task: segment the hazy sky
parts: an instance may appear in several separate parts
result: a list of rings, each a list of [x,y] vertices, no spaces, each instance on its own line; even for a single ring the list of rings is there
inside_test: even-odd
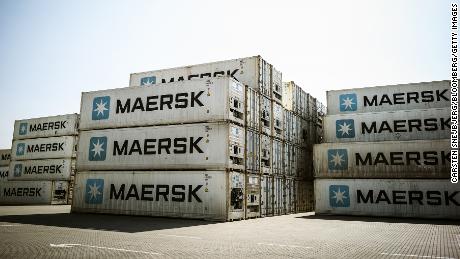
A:
[[[11,148],[14,120],[79,112],[81,92],[127,86],[130,73],[255,55],[259,54],[283,72],[283,81],[294,80],[305,90],[325,102],[325,90],[449,79],[450,1],[442,0],[424,1],[420,0],[340,1],[255,1],[251,0],[213,1],[143,1],[139,0],[125,1],[35,1],[0,0],[0,89],[2,104],[0,119],[0,148]]]

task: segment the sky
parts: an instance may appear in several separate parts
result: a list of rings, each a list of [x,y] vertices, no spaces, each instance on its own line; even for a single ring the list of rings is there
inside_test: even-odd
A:
[[[70,1],[48,0],[1,0],[0,5],[0,94],[3,109],[0,113],[0,148],[11,148],[14,120],[73,113],[79,113],[81,92],[123,87],[127,87],[130,73],[251,56],[260,55],[283,73],[283,81],[294,81],[325,104],[327,90],[430,81],[449,79],[450,23],[450,1],[442,0],[307,1],[237,0],[227,1],[131,0]]]

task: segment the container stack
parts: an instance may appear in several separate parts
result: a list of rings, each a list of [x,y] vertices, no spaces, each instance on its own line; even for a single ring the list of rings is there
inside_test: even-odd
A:
[[[327,92],[328,114],[324,119],[325,143],[314,147],[316,212],[322,214],[365,215],[378,216],[439,218],[460,218],[460,190],[458,185],[450,183],[450,92],[450,81],[436,81],[434,82],[332,91]]]
[[[20,120],[15,121],[11,157],[11,161],[9,165],[8,181],[1,185],[0,204],[70,204],[75,167],[76,146],[78,131],[78,124],[79,118],[78,114],[70,114],[66,115]]]
[[[10,160],[11,155],[11,149],[0,149],[0,187],[1,189],[2,183],[7,181],[8,177]]]

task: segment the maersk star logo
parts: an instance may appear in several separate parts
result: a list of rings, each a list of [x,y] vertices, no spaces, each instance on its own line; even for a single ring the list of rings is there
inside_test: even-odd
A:
[[[85,202],[88,204],[102,204],[103,199],[104,181],[103,179],[87,179],[86,185],[85,198]]]
[[[156,84],[156,78],[155,76],[151,76],[149,77],[145,77],[141,78],[141,80],[140,85],[142,86],[146,85],[145,86]]]
[[[350,203],[349,188],[347,185],[330,185],[329,188],[329,196],[330,206],[334,208],[337,207],[350,207]]]
[[[16,164],[14,167],[14,171],[13,173],[15,177],[21,177],[22,173],[22,164]]]
[[[347,150],[345,149],[329,149],[327,153],[328,153],[328,169],[331,170],[347,170],[348,168],[348,159]]]
[[[354,138],[355,136],[355,131],[354,120],[352,119],[346,119],[344,120],[336,120],[336,137],[339,138]]]
[[[27,133],[28,124],[26,123],[20,123],[19,131],[19,135],[26,135]]]
[[[92,118],[92,120],[102,120],[107,119],[109,118],[110,108],[110,97],[108,96],[104,96],[102,97],[97,97],[93,99]]]
[[[17,156],[21,156],[24,155],[25,149],[25,143],[18,143],[17,145],[16,154]]]
[[[356,94],[343,94],[339,96],[340,107],[340,111],[342,112],[351,111],[356,111],[357,109],[357,98]]]
[[[89,161],[103,161],[106,159],[107,143],[107,137],[93,137],[90,139],[89,154]]]

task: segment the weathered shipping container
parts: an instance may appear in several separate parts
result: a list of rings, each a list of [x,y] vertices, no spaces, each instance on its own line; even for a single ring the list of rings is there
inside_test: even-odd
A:
[[[314,163],[315,177],[320,178],[444,178],[446,179],[450,177],[450,139],[443,140],[432,140],[400,141],[337,143],[328,143],[315,145],[314,150]]]
[[[445,80],[443,81],[438,81],[418,83],[371,87],[328,91],[327,93],[328,115],[332,115],[344,113],[361,113],[406,110],[415,109],[425,109],[450,107],[450,81]]]
[[[338,142],[380,141],[396,141],[426,139],[441,139],[450,138],[450,108],[442,108],[440,109],[428,109],[404,110],[392,112],[367,113],[343,115],[330,115],[324,117],[324,128],[325,142],[331,143]]]
[[[274,185],[273,176],[266,175],[262,175],[260,179],[261,179],[261,216],[264,217],[269,216],[273,216],[274,214]]]
[[[302,212],[307,212],[314,211],[315,209],[315,193],[313,181],[301,181],[295,180],[294,183],[294,189],[295,197],[294,202],[295,206],[295,210],[297,213]]]
[[[284,158],[285,151],[284,153],[283,142],[280,140],[272,138],[272,152],[271,150],[272,157],[272,170],[273,174],[280,175],[285,175]]]
[[[261,190],[260,175],[252,174],[246,174],[246,181],[245,185],[246,189],[246,218],[250,218],[259,217],[261,216],[261,199],[260,201]]]
[[[70,158],[76,156],[76,146],[78,137],[74,136],[62,136],[58,137],[38,138],[34,139],[14,140],[13,143],[13,147],[11,156],[13,160],[25,160],[40,159],[63,158]]]
[[[2,182],[0,186],[0,204],[6,205],[25,204],[67,204],[67,199],[68,191],[66,182],[58,181],[8,181],[6,182]]]
[[[306,93],[303,89],[292,81],[290,82],[284,82],[283,93],[283,101],[282,103],[284,108],[292,112],[298,116],[305,120],[309,120],[311,117],[316,116],[316,108],[317,106],[316,102],[316,98],[313,98],[310,94]]]
[[[285,197],[284,195],[285,200],[285,204],[286,214],[296,213],[295,212],[294,201],[295,197],[294,190],[294,178],[287,177],[285,180]]]
[[[250,173],[260,173],[260,161],[261,163],[260,149],[261,145],[260,144],[261,139],[260,138],[260,133],[257,131],[249,129],[246,129],[246,141],[245,145],[246,149],[246,161],[245,170]]]
[[[390,179],[317,179],[315,181],[316,207],[315,213],[322,214],[357,215],[370,216],[410,217],[425,218],[443,218],[460,219],[460,186],[457,184],[452,184],[448,179],[442,180],[427,179],[421,180]]]
[[[208,78],[225,76],[229,76],[234,78],[245,85],[257,90],[264,95],[270,97],[272,87],[271,85],[272,79],[271,73],[273,66],[268,63],[259,56],[253,56],[255,57],[250,57],[214,62],[166,69],[137,73],[130,74],[130,86],[147,86],[162,83],[173,82],[187,80],[193,80],[203,78]],[[281,78],[273,80],[276,83],[283,80]],[[275,75],[275,78],[282,76],[280,75]]]
[[[1,166],[0,169],[0,182],[4,182],[8,180],[9,171],[9,167],[7,166]]]
[[[36,118],[21,120],[16,120],[14,126],[13,140],[35,138],[39,138],[52,137],[63,136],[78,135],[79,114],[68,114],[64,115]]]
[[[0,149],[0,166],[8,166],[10,162],[11,156],[11,149]]]
[[[293,112],[288,110],[284,109],[284,140],[289,143],[294,143],[294,130],[296,127],[296,121],[294,118],[295,114],[294,116]]]
[[[285,211],[285,203],[284,205],[285,199],[284,194],[285,188],[285,183],[283,178],[281,177],[275,176],[274,179],[274,215],[282,215],[286,214]]]
[[[207,122],[230,121],[244,126],[245,118],[245,94],[244,85],[229,77],[222,77],[189,81],[183,81],[165,84],[158,84],[154,89],[143,87],[132,87],[89,92],[82,93],[81,106],[81,121],[80,126],[81,130],[143,126]]]
[[[244,128],[230,123],[203,123],[199,124],[191,124],[118,129],[83,131],[80,134],[79,149],[77,159],[77,171],[92,170],[139,170],[162,169],[210,169],[217,170],[230,168],[244,170],[245,135]]]
[[[284,143],[284,157],[283,162],[285,175],[289,177],[296,177],[297,171],[297,158],[294,145],[289,143]]]
[[[45,180],[64,180],[69,181],[71,176],[74,172],[75,164],[75,160],[70,158],[64,159],[49,159],[27,160],[11,161],[9,169],[12,173],[7,178],[12,181],[27,180],[32,180],[36,181]]]
[[[147,172],[119,171],[104,171],[100,172],[78,172],[76,179],[72,208],[72,212],[123,214],[130,215],[140,215],[187,218],[198,218],[210,220],[224,221],[236,219],[243,219],[245,215],[244,202],[244,174],[235,172],[217,171],[151,171]]]
[[[261,134],[261,140],[260,157],[261,163],[260,161],[261,166],[261,170],[262,174],[272,174],[272,158],[273,160],[272,153],[272,139],[268,136]]]
[[[257,131],[260,131],[260,95],[258,91],[254,89],[247,87],[246,88],[246,120],[245,124],[247,128],[253,129]]]
[[[272,79],[271,88],[272,86],[271,93],[271,98],[278,103],[282,104],[283,86],[282,78],[282,74],[281,72],[277,70],[272,66],[271,77],[272,75]]]
[[[272,114],[272,121],[271,123],[272,127],[272,131],[273,137],[283,140],[284,140],[284,124],[285,126],[284,119],[284,111],[283,107],[279,104],[273,101],[272,106],[273,109]]]
[[[263,96],[261,96],[261,104],[260,113],[261,113],[260,117],[261,121],[260,123],[261,127],[260,129],[261,133],[268,135],[266,136],[271,136],[273,135],[272,128],[272,120],[273,116],[272,111],[272,104],[271,100],[267,97]]]

